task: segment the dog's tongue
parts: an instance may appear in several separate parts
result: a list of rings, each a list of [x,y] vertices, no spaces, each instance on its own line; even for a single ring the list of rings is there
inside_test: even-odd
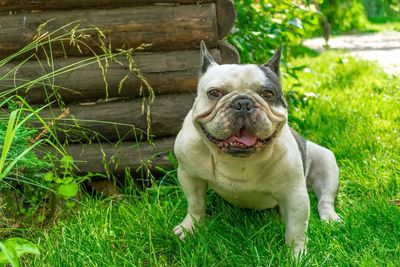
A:
[[[250,147],[256,144],[257,140],[257,137],[251,134],[251,133],[244,129],[241,129],[238,136],[233,136],[227,140],[230,141],[235,141],[240,143],[246,146]]]

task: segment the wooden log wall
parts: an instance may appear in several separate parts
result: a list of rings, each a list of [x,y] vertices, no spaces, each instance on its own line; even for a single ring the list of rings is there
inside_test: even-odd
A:
[[[195,99],[198,70],[200,60],[199,43],[203,40],[211,50],[214,57],[219,63],[239,63],[239,57],[237,51],[223,39],[234,25],[235,11],[231,0],[129,0],[5,0],[0,2],[0,55],[1,59],[17,51],[32,41],[38,26],[47,21],[45,30],[50,32],[77,20],[82,27],[97,27],[106,33],[105,45],[111,45],[114,51],[120,48],[134,48],[144,43],[152,44],[133,56],[137,67],[152,87],[156,95],[149,114],[142,112],[142,98],[138,98],[143,88],[142,81],[129,71],[127,59],[123,58],[111,62],[104,74],[95,62],[71,72],[62,74],[29,88],[17,91],[31,104],[42,105],[53,100],[52,95],[54,90],[69,109],[69,115],[57,121],[58,137],[69,145],[67,149],[76,160],[79,168],[83,172],[120,171],[127,167],[136,168],[142,160],[152,157],[157,153],[157,164],[169,165],[165,156],[167,152],[172,150],[174,137],[180,129],[184,117]],[[32,60],[22,64],[18,61],[11,62],[0,68],[0,77],[14,71],[14,75],[0,81],[0,93],[40,77],[49,72],[74,64],[90,57],[93,52],[101,54],[101,50],[93,40],[90,46],[79,51],[66,43],[55,43],[52,47],[53,63],[50,67],[43,54],[38,53],[39,60]],[[42,116],[50,121],[59,116],[63,111],[54,105],[43,111]],[[154,145],[136,142],[144,139],[148,124],[148,114],[150,118],[151,133],[154,138]],[[95,141],[103,142],[96,144],[84,144]],[[106,91],[104,78],[108,86]],[[120,81],[124,79],[122,88]]]

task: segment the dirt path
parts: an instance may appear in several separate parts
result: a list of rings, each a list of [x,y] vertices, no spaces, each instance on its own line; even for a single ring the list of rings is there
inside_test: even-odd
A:
[[[370,60],[377,61],[388,73],[400,75],[400,32],[389,31],[391,32],[384,32],[371,34],[355,35],[344,35],[330,38],[329,43],[330,47],[334,49],[345,49],[355,56]],[[323,38],[315,38],[304,41],[304,45],[308,47],[319,50],[324,50],[323,46],[325,42]]]

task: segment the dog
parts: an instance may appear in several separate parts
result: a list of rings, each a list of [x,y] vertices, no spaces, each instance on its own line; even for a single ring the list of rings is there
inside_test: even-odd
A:
[[[288,112],[280,81],[280,71],[281,47],[277,50],[274,56],[264,65],[246,64],[232,64],[220,65],[216,63],[203,42],[201,42],[201,64],[196,98],[192,108],[185,118],[182,128],[177,136],[174,147],[174,151],[179,164],[177,171],[178,179],[188,203],[187,216],[172,230],[182,241],[188,233],[192,233],[195,224],[205,216],[206,207],[205,200],[207,188],[211,188],[226,201],[239,207],[260,210],[278,207],[285,222],[285,241],[287,245],[292,246],[296,257],[306,252],[306,234],[309,218],[310,206],[307,187],[312,187],[318,199],[318,210],[320,218],[325,221],[339,221],[340,218],[333,207],[339,184],[339,171],[334,154],[330,150],[303,138],[288,125]]]

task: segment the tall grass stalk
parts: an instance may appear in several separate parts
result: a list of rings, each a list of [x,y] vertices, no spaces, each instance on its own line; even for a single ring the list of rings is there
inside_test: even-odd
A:
[[[144,44],[136,48],[124,50],[120,49],[114,52],[111,44],[107,44],[105,33],[95,26],[87,28],[81,28],[82,21],[75,21],[68,24],[53,31],[46,31],[46,26],[53,21],[49,21],[39,26],[33,41],[15,53],[1,60],[0,61],[0,67],[24,56],[27,57],[0,78],[0,82],[2,80],[14,79],[14,87],[0,91],[0,99],[7,98],[17,92],[32,90],[34,86],[40,85],[46,89],[47,100],[51,105],[56,103],[49,98],[54,96],[57,104],[64,110],[65,106],[57,91],[60,87],[54,83],[57,76],[73,72],[85,67],[93,65],[93,68],[98,67],[102,73],[106,95],[108,99],[108,84],[106,78],[107,69],[111,61],[122,64],[118,58],[125,57],[128,61],[128,66],[129,72],[120,82],[118,92],[122,89],[124,82],[132,75],[136,76],[141,82],[140,94],[143,100],[141,109],[143,114],[146,112],[147,127],[145,135],[151,143],[150,114],[150,106],[154,99],[154,92],[151,86],[137,67],[132,53],[143,49],[149,45]],[[52,49],[55,44],[61,44],[64,51],[64,57],[67,57],[65,46],[66,42],[80,53],[84,50],[89,51],[92,56],[83,58],[79,61],[57,69],[53,65],[55,60]],[[36,60],[40,65],[44,75],[30,81],[18,80],[15,75],[26,62]],[[46,130],[59,151],[61,146],[54,131],[47,129]],[[38,51],[45,55],[46,64],[51,67],[51,71],[47,73],[38,56]],[[48,123],[48,119],[35,116],[44,127],[55,124],[52,122]],[[62,122],[70,121],[76,128],[80,128],[81,122],[71,118]],[[95,38],[94,43],[98,43],[101,53],[97,54],[93,48],[93,38]],[[132,124],[133,133],[139,130]],[[109,123],[111,122],[91,121],[98,123]],[[13,117],[10,117],[9,123],[12,123]],[[12,131],[10,128],[9,132],[11,135]],[[51,89],[49,93],[47,88]],[[17,111],[12,114],[16,115]],[[8,143],[6,143],[6,151]]]
[[[56,84],[56,77],[67,74],[88,66],[100,69],[103,77],[105,92],[108,99],[108,85],[106,77],[107,71],[111,61],[122,65],[121,58],[126,58],[128,62],[127,67],[129,71],[119,84],[120,90],[130,75],[134,75],[142,84],[140,94],[143,100],[141,109],[147,114],[147,129],[144,133],[151,143],[150,120],[150,106],[154,98],[154,93],[150,85],[137,67],[133,55],[148,45],[144,44],[136,48],[115,51],[107,41],[106,34],[96,27],[82,28],[81,21],[75,21],[53,31],[46,30],[48,24],[53,23],[49,21],[39,27],[33,41],[15,53],[0,60],[0,68],[12,62],[16,65],[0,76],[0,81],[13,81],[13,86],[0,90],[0,124],[3,124],[4,135],[1,139],[0,166],[0,182],[12,189],[12,183],[23,183],[27,188],[34,187],[51,192],[62,192],[69,197],[76,194],[77,185],[92,176],[76,176],[75,173],[77,169],[73,160],[68,154],[64,145],[57,137],[57,121],[62,119],[63,123],[69,122],[84,131],[84,125],[80,126],[81,122],[73,118],[67,119],[62,117],[54,118],[43,118],[40,112],[56,105],[60,107],[64,115],[68,115],[68,108],[56,91],[61,87]],[[56,45],[64,51],[63,57],[67,57],[65,45],[69,45],[76,49],[77,53],[85,51],[85,56],[79,61],[59,68],[55,67],[56,58],[53,50]],[[22,66],[31,61],[37,61],[44,75],[30,80],[22,80],[18,78],[17,73]],[[45,90],[47,97],[41,106],[32,106],[25,99],[15,94],[37,89]],[[29,159],[38,162],[29,162],[30,166],[35,169],[35,176],[41,173],[41,178],[29,177],[25,165],[27,158],[44,148],[46,160],[39,158]],[[29,141],[22,145],[17,145],[21,138],[21,131],[26,131],[27,128],[30,133]],[[137,141],[141,130],[139,130],[132,124],[133,133]],[[35,132],[28,124],[33,121],[40,130]],[[100,47],[93,49],[93,43],[97,43]],[[105,171],[109,171],[108,176],[111,177],[111,171],[107,170],[104,160]],[[148,165],[144,165],[144,169],[148,170]],[[46,172],[55,173],[47,176]],[[98,121],[96,123],[111,123]],[[86,140],[87,144],[93,140]],[[21,194],[14,189],[14,193]],[[27,200],[27,195],[22,197]],[[98,55],[96,51],[102,51]],[[19,149],[17,154],[15,149]],[[48,151],[52,151],[50,155]]]

